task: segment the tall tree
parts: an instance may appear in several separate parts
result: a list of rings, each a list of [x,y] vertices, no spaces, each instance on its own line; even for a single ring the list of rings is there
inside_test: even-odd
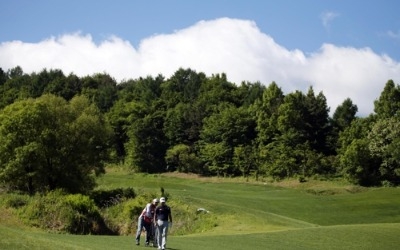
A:
[[[127,101],[123,99],[119,99],[113,106],[106,114],[109,123],[113,130],[113,140],[115,157],[112,159],[120,162],[124,161],[127,154],[126,149],[126,145],[129,140],[128,132],[130,127],[137,121],[143,119],[148,112],[147,106],[143,103],[136,101]]]
[[[375,121],[375,116],[370,116],[365,118],[358,118],[354,119],[350,126],[340,133],[338,141],[338,156],[339,167],[338,172],[342,173],[346,178],[354,183],[364,185],[375,185],[379,180],[379,162],[377,158],[372,155],[369,146],[368,135]]]
[[[237,107],[235,95],[234,93],[237,87],[233,83],[228,82],[225,74],[217,74],[209,78],[202,84],[200,88],[200,92],[195,104],[195,105],[199,111],[200,109],[202,113],[202,117],[209,117],[212,113],[219,112],[219,106],[224,103],[227,104],[233,104]]]
[[[338,152],[341,153],[347,147],[351,144],[353,140],[367,138],[368,134],[371,129],[373,124],[376,122],[376,118],[373,116],[368,116],[370,117],[361,118],[357,117],[359,118],[354,119],[350,126],[340,133],[338,143]]]
[[[247,107],[251,105],[257,100],[261,99],[262,96],[265,89],[265,86],[263,85],[259,82],[254,83],[246,82],[242,82],[240,86],[234,91],[235,99],[237,99],[233,102],[235,102],[237,106],[243,106]]]
[[[117,91],[116,82],[114,78],[107,74],[94,74],[96,75],[84,77],[82,80],[82,94],[86,95],[91,101],[95,103],[100,110],[104,113],[108,111],[113,105],[117,98]]]
[[[164,130],[165,134],[168,139],[170,145],[183,144],[189,144],[193,138],[190,138],[189,131],[190,133],[190,128],[192,124],[191,120],[189,119],[191,112],[190,104],[178,103],[175,107],[171,108],[167,111],[166,118],[164,125]]]
[[[376,166],[376,159],[372,156],[368,145],[369,143],[366,138],[361,139],[356,139],[352,141],[340,156],[339,161],[343,173],[345,178],[351,182],[358,185],[369,186],[377,184],[379,179],[379,175],[378,170]]]
[[[263,93],[262,98],[254,104],[253,109],[255,110],[255,114],[257,123],[258,141],[260,146],[268,144],[272,142],[275,137],[279,134],[278,129],[277,123],[278,115],[278,109],[284,100],[284,96],[283,91],[279,88],[275,82],[272,82]]]
[[[74,96],[79,95],[81,94],[82,88],[81,81],[79,77],[71,73],[71,74],[66,77],[61,77],[54,79],[51,83],[46,86],[44,92],[60,96],[67,100],[71,100]]]
[[[189,173],[187,172],[202,174],[204,173],[202,169],[200,160],[195,154],[190,146],[183,144],[178,144],[168,149],[166,153],[165,159],[167,163],[167,169],[170,171],[176,170],[182,172]]]
[[[393,80],[389,80],[386,84],[379,98],[379,99],[374,101],[374,110],[376,114],[377,114],[379,118],[389,118],[395,116],[399,116],[400,114],[400,86],[395,84]]]
[[[207,157],[212,156],[208,161],[217,164],[218,170],[215,171],[220,174],[237,174],[238,170],[234,168],[233,161],[234,148],[241,145],[250,145],[255,138],[255,122],[247,108],[237,108],[232,105],[222,105],[219,113],[216,113],[205,119],[203,129],[200,135],[201,138],[200,145],[205,146],[199,150],[203,153],[203,159],[207,162]],[[223,150],[212,153],[210,150],[209,144],[216,148],[222,148]]]
[[[390,182],[394,184],[400,184],[400,122],[398,117],[390,117],[392,118],[378,120],[373,126],[368,135],[369,147],[371,154],[375,157],[379,158],[381,163],[379,169],[382,179]]]
[[[299,91],[286,95],[283,100],[283,103],[278,106],[275,121],[275,128],[270,125],[270,131],[267,139],[263,141],[268,143],[264,147],[260,148],[260,156],[263,162],[263,168],[270,174],[279,178],[286,177],[292,175],[305,174],[309,175],[324,172],[326,168],[322,163],[321,154],[327,153],[327,146],[326,141],[328,133],[328,110],[325,98],[322,93],[316,96],[311,86],[306,96]],[[314,165],[319,166],[319,170]]]
[[[150,173],[164,172],[166,169],[165,155],[168,148],[168,144],[163,131],[165,116],[165,111],[155,108],[141,119],[135,120],[129,128],[128,132],[129,140],[126,146],[128,162],[136,171]]]
[[[70,192],[86,192],[94,187],[93,174],[101,174],[104,170],[104,161],[108,156],[108,146],[110,131],[98,110],[84,97],[76,97],[68,104],[63,98],[50,95],[45,95],[37,99],[29,99],[16,102],[8,106],[0,112],[0,180],[7,184],[9,188],[28,192],[32,194],[38,191],[45,191],[60,188]]]
[[[118,91],[118,98],[119,100],[123,99],[125,102],[134,101],[143,103],[149,106],[156,100],[160,98],[161,92],[161,86],[164,81],[164,77],[161,75],[156,76],[158,77],[153,78],[152,76],[148,76],[145,78],[140,78],[136,80],[130,80],[121,83],[117,85]]]
[[[15,66],[17,67],[12,68],[7,71],[7,75],[11,78],[19,77],[23,75],[24,73],[21,67],[19,66]]]
[[[42,71],[37,74],[33,73],[31,77],[30,92],[30,96],[35,98],[39,97],[44,93],[45,93],[47,89],[48,94],[50,92],[49,90],[55,89],[59,86],[61,86],[65,85],[65,78],[66,78],[61,70],[52,69],[48,70],[47,69],[43,69]]]
[[[356,118],[356,114],[358,110],[358,109],[357,105],[353,104],[352,100],[350,98],[346,98],[341,105],[338,106],[335,111],[332,117],[332,119],[334,126],[338,128],[339,131],[343,131],[345,128],[349,127],[352,121]]]
[[[321,91],[318,95],[315,95],[312,87],[310,87],[306,96],[306,108],[307,112],[304,118],[307,132],[307,141],[309,141],[311,148],[317,152],[327,153],[328,149],[327,140],[328,133],[330,132],[329,121],[329,109],[326,98]]]
[[[8,80],[8,76],[6,72],[0,67],[0,86],[1,86]]]
[[[17,67],[8,70],[7,73],[8,78],[6,82],[0,87],[1,93],[0,98],[0,108],[4,107],[12,103],[16,100],[28,98],[32,95],[30,94],[31,82],[31,78],[28,74],[24,74],[21,67],[17,66]]]
[[[184,69],[180,68],[173,76],[162,84],[162,93],[161,97],[167,105],[167,109],[173,107],[181,102],[188,103],[192,103],[197,97],[199,93],[200,87],[202,83],[205,79],[204,73],[197,73],[190,69]]]
[[[253,145],[246,144],[248,145],[240,145],[234,148],[233,161],[233,163],[236,167],[241,172],[243,177],[247,177],[250,175],[251,171],[255,171],[257,170],[256,165],[256,158],[257,156],[256,151]]]
[[[350,98],[346,98],[343,103],[337,107],[335,111],[331,120],[331,131],[329,136],[328,137],[328,144],[331,152],[333,153],[336,151],[338,144],[337,146],[339,135],[339,133],[343,131],[348,127],[349,127],[352,121],[356,118],[356,114],[358,110],[358,107],[354,104],[352,102]]]

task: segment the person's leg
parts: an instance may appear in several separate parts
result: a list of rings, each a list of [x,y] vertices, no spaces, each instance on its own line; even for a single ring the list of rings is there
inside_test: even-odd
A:
[[[154,232],[155,230],[154,234],[155,232],[154,238],[154,242],[155,246],[158,246],[158,234],[159,236],[158,230],[158,226],[156,223],[154,226]]]
[[[151,223],[144,222],[144,226],[146,231],[146,240],[145,245],[148,246],[150,241],[151,233],[152,233],[151,230]]]
[[[154,223],[151,223],[151,234],[152,232],[151,236],[152,246],[156,246],[156,241],[157,243],[156,239],[156,235]]]
[[[162,249],[165,249],[166,247],[167,239],[168,227],[168,223],[166,220],[163,224],[162,233]]]
[[[163,222],[161,221],[157,221],[157,232],[156,230],[157,237],[157,241],[158,249],[161,249],[162,247],[162,232]]]
[[[140,243],[140,237],[143,226],[141,217],[139,217],[138,222],[138,226],[136,234],[136,245],[139,245]]]

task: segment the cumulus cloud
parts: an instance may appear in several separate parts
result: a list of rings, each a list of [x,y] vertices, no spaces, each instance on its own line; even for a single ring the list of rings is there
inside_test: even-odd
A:
[[[391,78],[398,84],[400,77],[400,63],[385,55],[378,55],[368,48],[339,47],[332,44],[323,44],[319,50],[307,55],[299,50],[289,50],[278,44],[268,35],[260,31],[253,21],[224,18],[199,22],[190,27],[167,34],[159,34],[143,39],[136,49],[129,42],[117,37],[111,37],[96,45],[91,36],[78,33],[64,35],[47,39],[37,43],[26,43],[19,41],[11,41],[0,44],[0,67],[6,70],[19,65],[26,73],[39,72],[44,68],[62,69],[65,74],[73,73],[82,76],[105,72],[114,77],[117,81],[161,74],[168,78],[180,67],[187,68],[208,74],[226,73],[229,81],[239,84],[243,81],[255,82],[259,81],[266,85],[274,81],[287,93],[297,90],[305,92],[312,85],[315,92],[323,92],[332,111],[348,97],[359,107],[359,115],[367,115],[373,112],[373,101],[378,98],[386,82]]]
[[[72,72],[78,75],[87,75],[95,73],[109,72],[119,78],[127,78],[131,76],[129,72],[134,68],[137,68],[138,56],[135,50],[128,42],[116,37],[111,37],[97,46],[90,35],[82,35],[78,33],[62,35],[57,38],[53,37],[38,43],[25,43],[18,41],[5,42],[0,45],[0,67],[7,69],[20,65],[25,72],[36,72],[46,68],[61,69],[66,73]]]

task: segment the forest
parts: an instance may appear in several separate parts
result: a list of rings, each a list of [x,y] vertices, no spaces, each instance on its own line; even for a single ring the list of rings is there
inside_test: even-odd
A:
[[[358,106],[348,97],[330,114],[330,108],[323,93],[315,93],[311,85],[306,93],[299,91],[284,93],[277,83],[244,82],[237,84],[228,81],[224,73],[208,76],[201,72],[180,68],[169,78],[159,75],[155,77],[149,76],[117,82],[114,78],[106,73],[99,73],[81,78],[73,74],[66,75],[59,69],[44,69],[40,72],[26,74],[20,66],[5,71],[0,68],[0,185],[6,189],[32,194],[51,190],[62,189],[72,193],[83,193],[93,189],[95,185],[95,176],[103,174],[106,164],[120,164],[138,173],[161,173],[171,171],[197,174],[207,176],[258,178],[268,177],[273,179],[298,178],[300,182],[311,178],[343,178],[355,184],[365,186],[392,186],[400,184],[400,86],[388,79],[378,99],[373,100],[375,112],[366,117],[357,117]]]

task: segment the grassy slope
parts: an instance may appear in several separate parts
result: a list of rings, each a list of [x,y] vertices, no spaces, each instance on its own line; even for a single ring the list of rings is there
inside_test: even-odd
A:
[[[181,250],[188,249],[192,250],[241,249],[357,249],[378,249],[382,250],[387,249],[397,249],[399,245],[399,241],[398,237],[400,229],[398,224],[391,224],[386,224],[357,225],[339,226],[334,226],[315,228],[310,228],[261,233],[234,235],[192,236],[169,237],[169,244],[167,248],[173,250]],[[138,247],[134,246],[134,238],[126,236],[84,236],[53,234],[39,232],[23,231],[7,227],[0,226],[0,249],[57,249],[61,250],[68,249],[105,249],[109,250],[138,249],[147,249],[142,246]]]
[[[181,236],[170,236],[168,248],[174,250],[189,249],[193,250],[234,249],[394,249],[400,244],[398,237],[400,233],[400,189],[394,188],[365,189],[359,190],[346,187],[329,186],[329,183],[318,186],[307,183],[295,188],[288,188],[266,185],[209,180],[206,181],[194,178],[177,178],[155,175],[128,175],[123,172],[111,172],[98,181],[103,188],[134,187],[137,191],[142,189],[157,193],[162,186],[173,197],[179,198],[197,207],[202,207],[219,216],[218,226],[214,230],[195,235]],[[142,248],[133,246],[134,240],[133,236],[125,237],[82,236],[51,234],[26,230],[8,225],[0,224],[0,249],[123,249]]]

